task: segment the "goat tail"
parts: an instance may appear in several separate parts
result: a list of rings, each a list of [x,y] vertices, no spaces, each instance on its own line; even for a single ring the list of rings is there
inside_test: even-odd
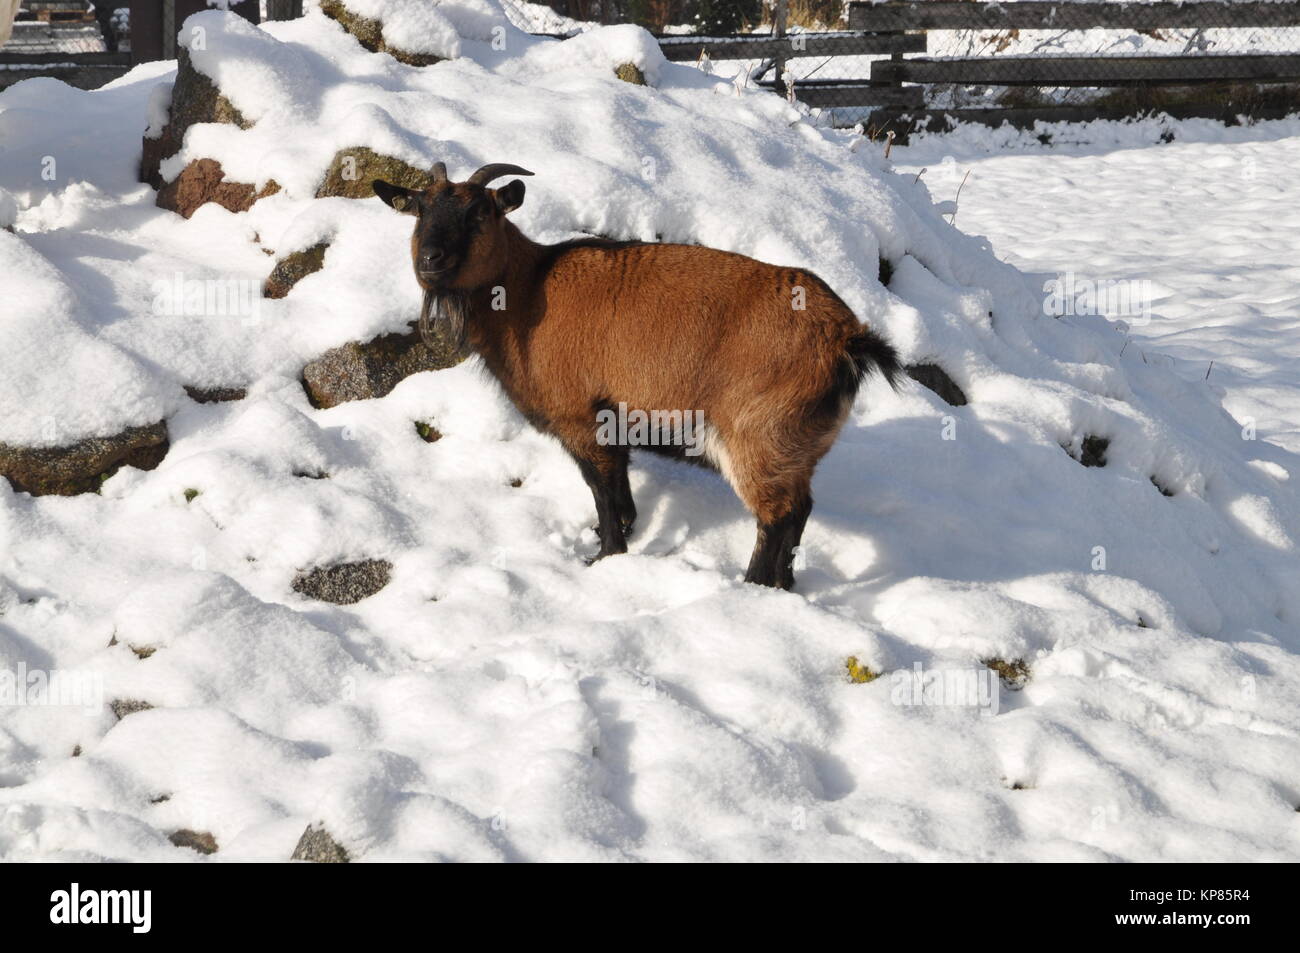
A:
[[[897,391],[903,371],[897,352],[884,338],[870,328],[864,325],[847,340],[838,374],[837,389],[845,404],[852,404],[862,380],[873,371],[879,374]]]

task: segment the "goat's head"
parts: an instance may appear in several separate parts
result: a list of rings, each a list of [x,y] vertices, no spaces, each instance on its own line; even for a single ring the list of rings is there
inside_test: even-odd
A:
[[[489,164],[479,169],[463,183],[449,182],[445,165],[439,161],[430,171],[434,181],[426,190],[411,190],[376,179],[372,184],[375,193],[390,207],[417,218],[411,242],[412,259],[418,282],[425,291],[437,295],[466,293],[500,281],[505,272],[507,247],[504,216],[521,205],[525,191],[524,182],[516,180],[496,189],[487,188],[487,183],[506,175],[533,175],[529,171],[510,164]]]

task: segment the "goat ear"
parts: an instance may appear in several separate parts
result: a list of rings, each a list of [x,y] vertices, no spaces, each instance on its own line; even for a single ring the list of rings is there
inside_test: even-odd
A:
[[[520,180],[515,180],[498,189],[494,190],[494,198],[497,208],[501,214],[506,214],[521,206],[524,198],[525,190],[525,183]]]
[[[416,207],[411,190],[380,180],[376,180],[372,182],[372,190],[386,204],[397,211],[409,214],[414,214]]]

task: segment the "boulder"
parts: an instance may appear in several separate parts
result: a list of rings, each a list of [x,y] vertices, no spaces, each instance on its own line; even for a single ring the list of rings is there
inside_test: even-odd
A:
[[[431,186],[434,179],[429,172],[420,170],[399,159],[378,153],[366,147],[354,147],[340,150],[334,157],[316,194],[317,198],[332,196],[361,199],[373,197],[372,181],[380,179],[405,188],[423,190]]]
[[[188,50],[181,48],[178,52],[177,74],[168,111],[168,120],[157,137],[144,136],[140,180],[159,190],[164,184],[159,169],[161,162],[180,151],[186,131],[195,123],[231,123],[245,129],[251,126],[242,115],[220,92],[212,81],[193,66]]]
[[[340,23],[344,30],[353,35],[364,48],[372,52],[386,53],[402,63],[413,66],[427,66],[439,62],[440,58],[434,55],[408,52],[388,44],[383,37],[383,25],[380,21],[358,15],[349,8],[345,0],[320,0],[319,6],[322,13]]]
[[[206,75],[196,69],[187,50],[181,48],[178,52],[178,68],[166,122],[156,137],[146,134],[143,140],[139,179],[159,191],[155,204],[189,218],[195,209],[206,202],[215,202],[233,212],[245,211],[257,200],[280,191],[277,183],[270,182],[259,192],[253,185],[226,181],[220,163],[210,158],[192,160],[171,183],[163,181],[160,169],[162,162],[180,152],[186,132],[194,123],[229,123],[247,130],[251,125]]]
[[[319,243],[306,249],[289,254],[285,258],[278,260],[263,286],[263,297],[277,299],[285,297],[297,282],[308,275],[321,270],[323,266],[328,243]]]
[[[365,560],[357,562],[320,567],[298,573],[292,584],[293,590],[310,598],[341,605],[353,604],[376,593],[385,587],[390,579],[392,564],[385,560]]]
[[[128,428],[115,436],[87,438],[69,446],[53,448],[26,448],[0,443],[0,474],[7,478],[15,490],[33,495],[71,495],[98,491],[103,482],[121,466],[128,465],[144,470],[152,470],[163,460],[169,447],[168,434],[165,421],[151,425]]]
[[[188,219],[204,203],[213,202],[232,212],[247,211],[256,201],[279,191],[279,185],[271,180],[260,192],[249,184],[226,181],[220,162],[209,158],[202,158],[190,162],[173,181],[164,185],[158,192],[156,203],[158,207],[174,211]]]
[[[389,333],[364,342],[351,342],[330,350],[308,364],[303,371],[303,385],[314,408],[326,409],[347,401],[384,397],[402,380],[414,373],[451,367],[461,362],[464,357],[435,336],[432,346],[425,344],[413,323],[409,333]]]

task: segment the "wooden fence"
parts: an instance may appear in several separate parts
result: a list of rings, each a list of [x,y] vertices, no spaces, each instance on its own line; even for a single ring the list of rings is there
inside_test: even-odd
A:
[[[1232,122],[1239,114],[1264,118],[1300,110],[1300,0],[1187,0],[1149,3],[1024,0],[1003,4],[973,0],[894,0],[850,3],[848,31],[786,34],[784,0],[777,0],[773,34],[712,37],[674,35],[657,38],[667,59],[691,63],[705,54],[716,60],[758,60],[757,84],[785,94],[786,63],[809,57],[852,64],[866,75],[793,79],[793,95],[810,106],[849,111],[849,119],[904,135],[919,122],[966,120],[1028,127],[1036,122],[1124,117],[1158,108],[1176,116],[1206,116]],[[932,56],[932,31],[966,31],[1015,37],[1020,30],[1049,30],[1057,34],[1100,28],[1158,37],[1161,30],[1295,30],[1295,42],[1282,52],[1185,53],[1176,55],[1067,54]],[[95,86],[124,72],[131,64],[175,56],[175,33],[186,16],[206,7],[206,0],[130,0],[132,53],[44,55],[48,69],[0,69],[0,76],[56,75],[78,85]],[[936,105],[936,93],[975,87],[1029,88],[1025,93],[974,106]],[[1036,89],[1087,88],[1088,102],[1067,103],[1030,95]],[[267,0],[271,19],[288,19],[302,14],[302,0]],[[42,54],[0,53],[0,66],[35,67]],[[255,23],[259,16],[256,0],[242,0],[231,7]]]
[[[907,109],[883,101],[870,122],[904,133],[917,122],[963,120],[1028,127],[1039,121],[1078,121],[1102,118],[1122,118],[1158,109],[1180,117],[1202,116],[1233,122],[1240,115],[1268,118],[1300,111],[1300,33],[1295,34],[1290,52],[1211,53],[1189,51],[1174,55],[1056,54],[955,56],[941,57],[896,55],[872,62],[869,75],[872,87],[921,90],[928,104],[934,86],[1067,88],[1083,86],[1096,91],[1087,102],[1064,105],[1048,102],[1023,105],[1024,97],[1010,97],[1008,105]],[[1162,30],[1227,31],[1300,27],[1300,1],[1226,2],[1215,0],[1140,3],[1020,1],[1006,4],[945,0],[890,0],[884,3],[850,3],[849,25],[856,29],[929,38],[929,31],[992,31],[1049,30],[1057,34],[1093,29],[1122,30],[1157,38]]]
[[[760,85],[785,93],[782,72],[785,61],[805,56],[836,59],[853,56],[873,58],[857,77],[793,79],[793,95],[809,106],[834,108],[836,116],[905,134],[916,122],[966,120],[1031,127],[1035,122],[1127,117],[1158,108],[1176,116],[1205,116],[1233,122],[1240,115],[1271,117],[1300,111],[1300,29],[1287,52],[1184,53],[1175,55],[1068,54],[931,56],[932,31],[966,31],[1015,39],[1021,30],[1044,30],[1059,35],[1090,29],[1118,30],[1157,39],[1160,31],[1300,28],[1300,0],[1228,2],[1217,0],[1142,3],[1023,0],[1004,4],[974,0],[890,0],[880,3],[850,2],[847,32],[786,34],[779,12],[773,35],[717,37],[663,36],[658,39],[668,60],[693,61],[705,52],[713,59],[762,60]],[[944,92],[975,87],[1020,87],[1021,93],[981,107],[932,106],[941,87]],[[1088,88],[1087,102],[1060,103],[1047,100],[1026,105],[1031,89]]]

